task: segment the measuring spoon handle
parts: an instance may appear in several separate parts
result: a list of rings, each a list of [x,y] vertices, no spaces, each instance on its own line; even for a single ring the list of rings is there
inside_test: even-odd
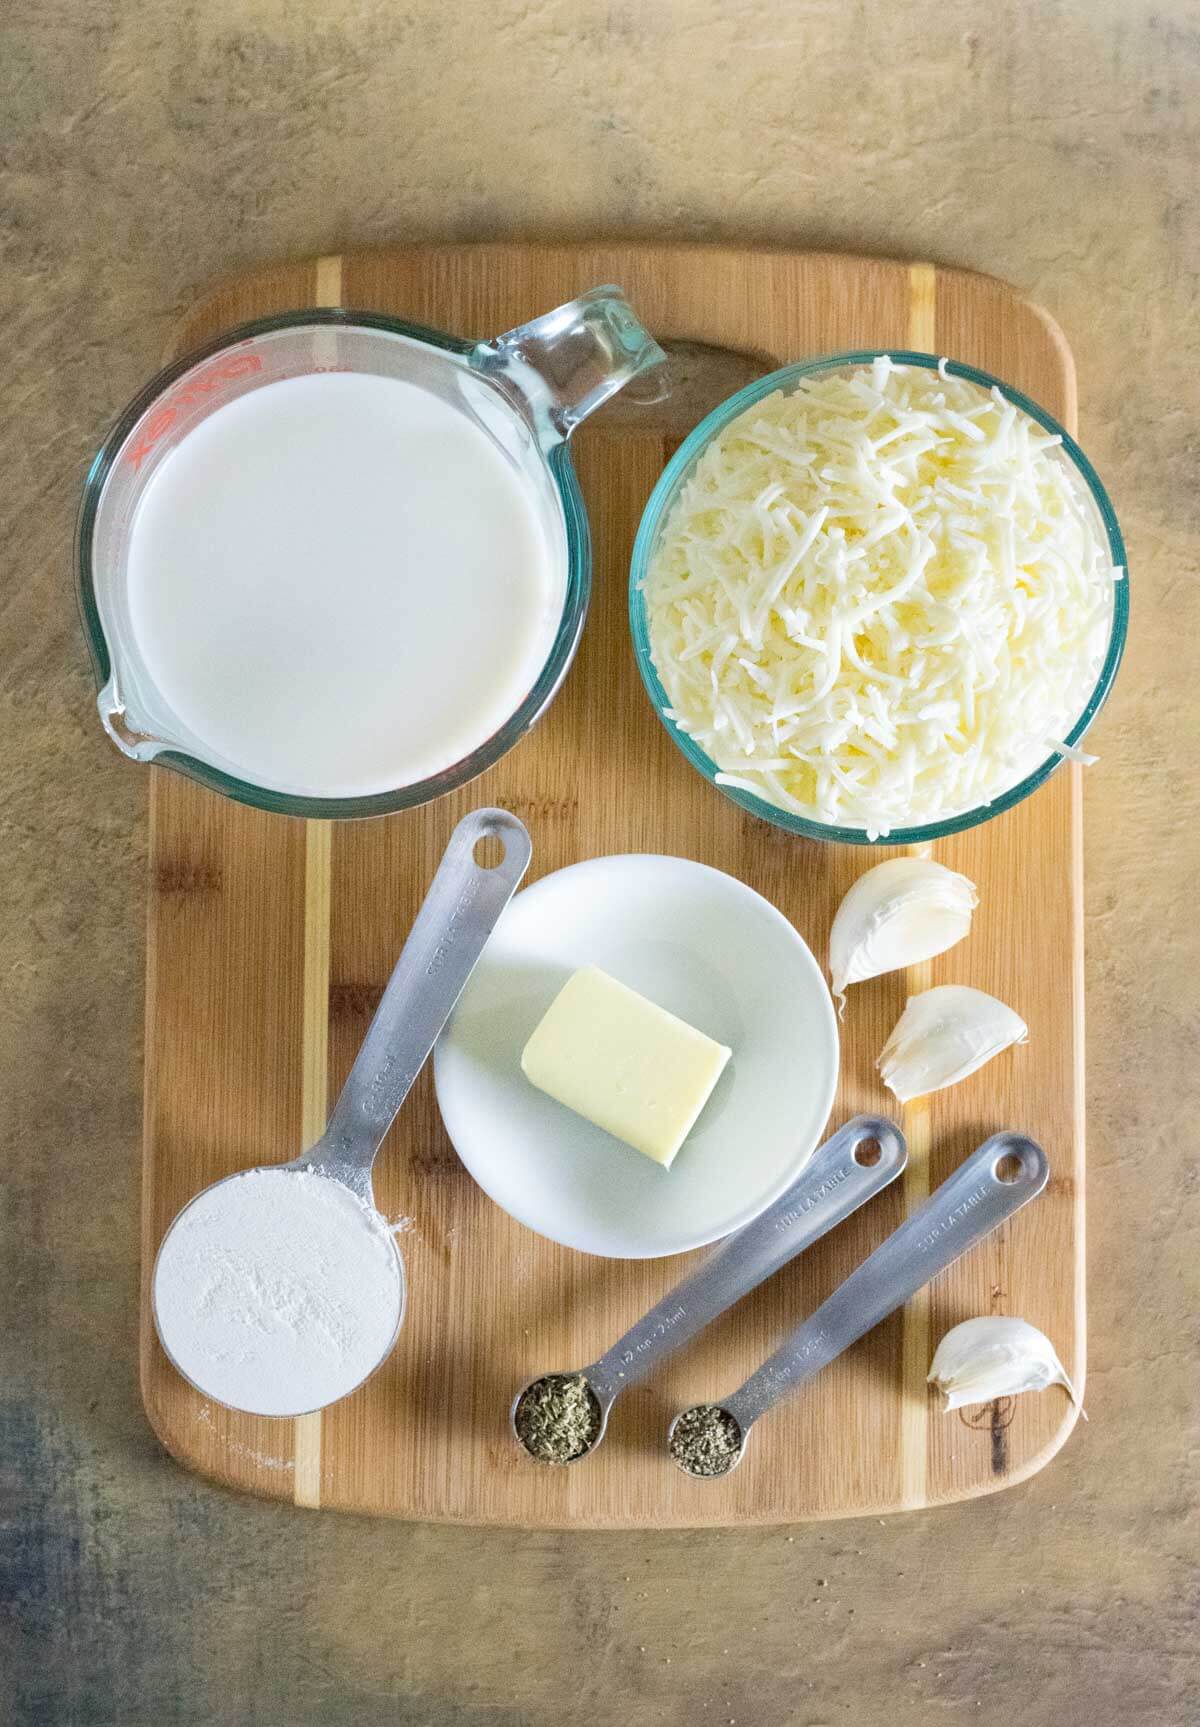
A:
[[[382,1141],[449,1016],[499,918],[524,875],[531,857],[531,840],[519,819],[501,809],[483,808],[468,815],[456,826],[320,1142],[323,1160],[350,1170],[369,1170]],[[493,869],[475,862],[474,846],[489,837],[501,840],[505,855]]]
[[[778,1400],[806,1382],[959,1257],[1000,1225],[1043,1189],[1050,1173],[1046,1155],[1034,1141],[1013,1132],[993,1135],[802,1324],[723,1406],[735,1417],[743,1431]]]
[[[898,1128],[884,1117],[861,1115],[848,1122],[817,1151],[800,1178],[762,1215],[726,1239],[693,1274],[680,1283],[626,1333],[600,1360],[582,1371],[600,1401],[609,1403],[619,1392],[648,1375],[664,1357],[687,1342],[725,1310],[860,1207],[899,1175],[906,1161],[906,1144]],[[880,1153],[873,1163],[860,1162],[856,1156],[874,1140]]]

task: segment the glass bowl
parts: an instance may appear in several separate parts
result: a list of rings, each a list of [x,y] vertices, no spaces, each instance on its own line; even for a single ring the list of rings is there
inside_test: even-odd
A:
[[[663,526],[680,491],[708,443],[752,404],[803,379],[848,367],[860,367],[887,355],[897,364],[936,370],[942,362],[938,356],[894,349],[873,349],[836,354],[784,367],[752,383],[715,409],[694,429],[663,472],[646,506],[633,547],[629,596],[631,630],[637,665],[651,702],[671,738],[690,763],[727,798],[751,814],[789,832],[812,839],[862,845],[915,845],[969,829],[1013,807],[1041,785],[1066,758],[1054,752],[1026,777],[987,804],[921,825],[897,828],[872,840],[865,828],[829,825],[795,814],[755,794],[716,782],[720,769],[694,739],[680,730],[669,716],[670,701],[653,664],[643,586]],[[948,361],[945,371],[988,390],[996,386],[1011,403],[1060,440],[1062,451],[1083,481],[1115,568],[1126,569],[1125,549],[1113,507],[1094,469],[1076,442],[1046,411],[1018,391],[976,368]],[[1077,746],[1104,703],[1115,677],[1125,647],[1129,606],[1127,578],[1115,582],[1109,640],[1098,678],[1085,706],[1063,742]]]

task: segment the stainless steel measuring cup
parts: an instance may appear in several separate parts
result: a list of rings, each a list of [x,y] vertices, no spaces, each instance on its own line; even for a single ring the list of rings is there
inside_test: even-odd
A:
[[[429,890],[413,924],[366,1035],[320,1140],[289,1163],[253,1167],[323,1176],[343,1185],[374,1211],[372,1171],[379,1148],[458,999],[497,922],[527,870],[532,851],[529,833],[516,817],[501,809],[485,808],[468,814],[455,828]],[[400,1300],[395,1329],[376,1366],[390,1353],[403,1321],[406,1297],[403,1261],[393,1235],[389,1234],[400,1268]],[[504,855],[494,867],[483,867],[473,855],[480,840],[500,841]],[[170,1234],[198,1198],[250,1171],[240,1171],[207,1188],[178,1213],[160,1246],[155,1272]],[[186,1377],[160,1330],[160,1341],[180,1372]]]
[[[604,1437],[611,1408],[621,1392],[647,1377],[667,1355],[680,1348],[737,1301],[837,1225],[896,1178],[905,1166],[908,1151],[901,1131],[886,1118],[862,1114],[849,1121],[816,1152],[799,1179],[759,1217],[723,1241],[691,1275],[673,1288],[595,1363],[572,1372],[543,1375],[529,1382],[516,1396],[509,1413],[514,1435],[528,1454],[546,1462],[525,1445],[517,1420],[524,1399],[547,1381],[583,1379],[590,1396],[594,1431],[585,1448],[563,1462],[575,1462],[592,1452]]]
[[[751,1426],[782,1398],[798,1389],[937,1275],[1044,1189],[1050,1169],[1042,1148],[1021,1134],[1004,1132],[992,1136],[826,1300],[740,1388],[718,1404],[702,1404],[680,1412],[671,1423],[667,1442],[674,1460],[682,1470],[700,1480],[721,1477],[743,1459]],[[689,1468],[677,1450],[681,1424],[688,1420],[704,1428],[711,1443],[705,1468]]]

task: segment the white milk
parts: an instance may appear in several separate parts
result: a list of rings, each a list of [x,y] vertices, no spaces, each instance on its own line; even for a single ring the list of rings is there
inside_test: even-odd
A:
[[[308,795],[361,796],[405,786],[445,769],[478,747],[512,715],[545,665],[561,615],[564,584],[532,496],[519,474],[468,416],[411,382],[358,374],[317,374],[270,384],[219,409],[183,440],[152,477],[135,519],[129,555],[130,621],[146,670],[179,722],[238,775],[263,787]]]

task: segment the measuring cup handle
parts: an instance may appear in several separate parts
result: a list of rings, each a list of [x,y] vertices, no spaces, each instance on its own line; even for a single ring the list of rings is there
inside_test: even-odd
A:
[[[426,898],[419,911],[331,1117],[321,1144],[324,1157],[349,1169],[369,1169],[383,1139],[450,1014],[495,925],[525,873],[531,856],[531,840],[520,820],[503,810],[486,808],[470,813],[456,826]],[[505,855],[494,868],[484,868],[474,859],[475,844],[488,837],[501,840]]]
[[[537,428],[543,444],[559,443],[614,393],[637,380],[632,392],[639,400],[654,402],[666,395],[666,354],[643,327],[618,286],[595,287],[576,299],[474,348],[469,365],[487,376],[519,404]]]
[[[649,1374],[661,1359],[684,1344],[725,1310],[860,1207],[901,1173],[906,1160],[906,1143],[897,1126],[883,1117],[860,1115],[843,1126],[813,1156],[800,1178],[758,1218],[726,1239],[692,1275],[679,1284],[624,1335],[598,1362],[584,1370],[585,1377],[602,1402]],[[879,1149],[875,1162],[859,1161],[859,1153],[873,1140]]]
[[[879,1247],[724,1405],[745,1431],[769,1407],[812,1377],[959,1257],[1043,1190],[1050,1170],[1045,1154],[1034,1141],[1014,1132],[992,1135],[916,1212]]]

